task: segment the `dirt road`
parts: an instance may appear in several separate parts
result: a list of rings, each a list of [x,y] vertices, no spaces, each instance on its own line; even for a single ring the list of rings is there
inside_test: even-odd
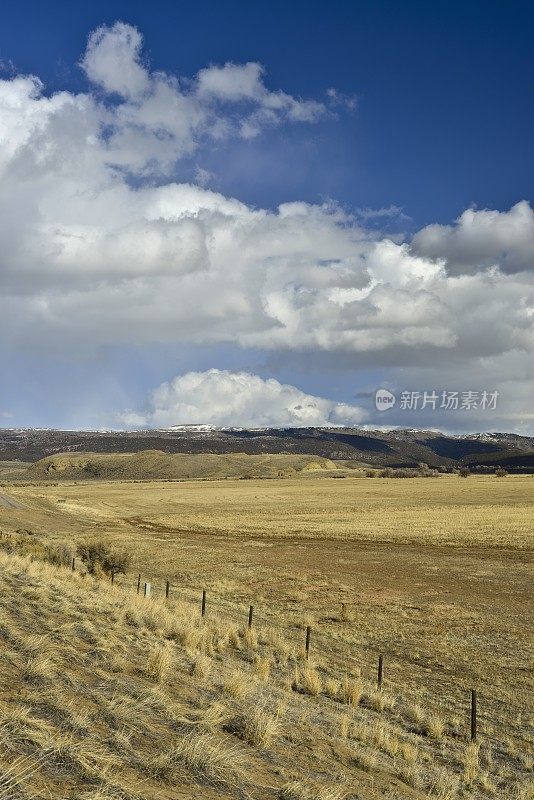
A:
[[[23,504],[5,494],[0,494],[0,506],[7,509],[22,509],[27,508]]]

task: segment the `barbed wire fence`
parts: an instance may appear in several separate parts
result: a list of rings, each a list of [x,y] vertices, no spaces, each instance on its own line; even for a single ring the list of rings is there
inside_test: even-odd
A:
[[[157,600],[167,604],[171,612],[175,602],[190,607],[192,620],[197,619],[200,624],[216,615],[240,628],[274,629],[309,660],[310,656],[322,667],[326,665],[347,677],[361,676],[380,691],[388,689],[405,698],[410,694],[418,696],[425,692],[425,701],[441,710],[446,709],[457,715],[459,711],[465,719],[464,732],[473,742],[479,735],[479,722],[491,725],[496,721],[516,728],[518,737],[532,745],[533,726],[527,722],[525,734],[513,723],[530,712],[516,701],[515,686],[503,693],[498,686],[492,685],[490,690],[481,692],[472,679],[462,679],[453,668],[448,672],[435,666],[425,667],[374,646],[349,641],[342,634],[329,631],[320,621],[309,625],[310,610],[301,608],[293,621],[282,623],[268,603],[251,603],[243,598],[229,597],[212,589],[200,588],[184,580],[154,579],[137,572],[134,577],[113,574],[107,578],[115,589],[141,598],[146,601]],[[326,620],[341,622],[346,626],[352,623],[343,617],[347,604],[342,603],[340,613],[331,612]],[[87,574],[87,569],[80,557],[73,557],[70,567],[73,572]],[[12,538],[10,534],[2,531],[0,538]]]
[[[389,690],[405,698],[411,693],[417,696],[424,692],[425,700],[438,708],[458,714],[466,720],[463,729],[468,740],[475,741],[486,724],[498,721],[510,725],[525,714],[525,708],[514,700],[514,694],[503,695],[495,685],[491,692],[481,691],[467,679],[458,678],[455,672],[422,666],[371,646],[349,642],[342,634],[329,632],[321,622],[311,625],[307,623],[308,610],[300,608],[299,615],[292,623],[281,623],[267,603],[252,603],[214,591],[167,579],[150,579],[141,573],[137,573],[133,579],[126,575],[110,578],[115,588],[147,601],[156,600],[168,604],[171,611],[174,603],[185,604],[191,609],[191,620],[197,619],[200,625],[214,616],[233,623],[241,629],[254,627],[258,632],[267,627],[275,630],[302,653],[303,658],[316,660],[320,666],[326,665],[347,677],[362,676],[370,685],[375,684],[378,691]],[[334,611],[327,619],[343,622],[346,627],[351,621],[343,621],[343,607],[337,615]],[[72,569],[77,571],[79,559],[73,559]]]

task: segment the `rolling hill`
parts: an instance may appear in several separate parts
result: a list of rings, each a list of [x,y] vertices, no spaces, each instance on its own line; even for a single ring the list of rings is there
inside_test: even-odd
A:
[[[31,479],[84,479],[91,478],[103,480],[161,480],[223,478],[230,477],[251,478],[287,477],[300,473],[323,471],[337,468],[332,460],[316,456],[294,455],[204,454],[168,454],[158,450],[145,450],[134,453],[105,454],[99,453],[67,454],[54,455],[38,461],[27,470],[25,476]]]

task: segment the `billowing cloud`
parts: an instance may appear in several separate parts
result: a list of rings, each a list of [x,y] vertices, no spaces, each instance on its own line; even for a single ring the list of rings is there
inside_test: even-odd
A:
[[[412,244],[413,251],[422,257],[441,260],[450,274],[474,273],[483,269],[494,268],[506,273],[534,271],[534,211],[526,201],[521,201],[506,212],[491,210],[466,210],[457,221],[455,225],[430,225],[424,228],[415,235]]]
[[[212,369],[204,372],[190,372],[163,384],[153,391],[150,401],[150,411],[145,415],[133,412],[125,412],[119,416],[119,420],[128,427],[154,427],[159,428],[185,424],[209,424],[221,427],[294,427],[352,425],[360,423],[366,414],[358,407],[307,394],[293,386],[281,383],[274,379],[265,379],[247,372],[233,372],[225,370]]]
[[[19,76],[0,82],[0,338],[3,348],[96,353],[101,346],[164,343],[218,344],[300,355],[354,370],[362,366],[454,370],[456,374],[491,371],[513,354],[518,383],[533,388],[527,365],[532,363],[534,347],[534,212],[525,201],[506,211],[466,211],[454,226],[428,226],[404,244],[366,227],[365,215],[352,215],[335,204],[284,203],[272,211],[253,207],[204,188],[210,174],[199,166],[197,185],[173,181],[179,158],[227,138],[255,136],[267,126],[313,121],[326,112],[324,105],[267,88],[263,69],[257,64],[209,66],[190,79],[151,70],[143,58],[141,33],[122,22],[93,32],[81,62],[91,86],[85,93],[58,92],[49,96],[37,77]]]

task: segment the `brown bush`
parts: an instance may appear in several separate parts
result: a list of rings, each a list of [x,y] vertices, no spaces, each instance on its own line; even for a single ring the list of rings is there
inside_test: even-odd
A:
[[[95,575],[103,572],[109,575],[126,574],[130,561],[130,554],[125,551],[112,548],[105,542],[101,540],[92,542],[88,541],[79,544],[77,550],[79,556],[86,566],[89,573]]]

